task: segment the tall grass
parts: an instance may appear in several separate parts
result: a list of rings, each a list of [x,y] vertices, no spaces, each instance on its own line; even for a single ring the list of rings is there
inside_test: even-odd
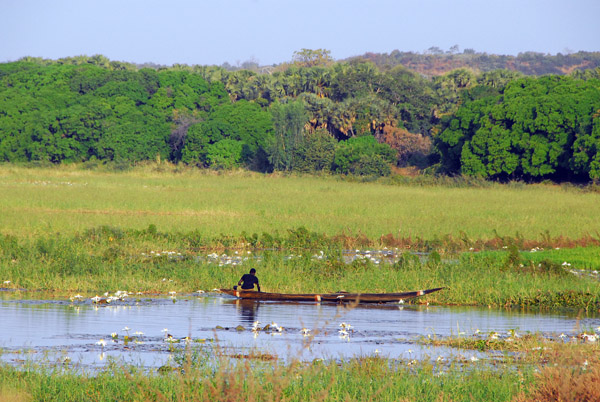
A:
[[[441,370],[429,364],[418,364],[410,367],[403,362],[390,361],[380,358],[366,357],[343,362],[317,362],[313,364],[259,365],[255,363],[219,361],[213,370],[203,368],[187,367],[183,373],[175,372],[166,375],[148,374],[138,369],[113,367],[96,375],[75,374],[61,369],[51,370],[38,370],[23,372],[7,367],[0,367],[0,383],[22,400],[41,401],[201,401],[361,401],[507,401],[525,389],[524,380],[530,380],[532,371],[500,370],[472,370],[456,367]]]
[[[251,267],[257,269],[263,291],[294,293],[327,293],[342,290],[353,292],[393,292],[442,287],[448,288],[418,300],[424,302],[466,305],[567,307],[587,309],[600,309],[600,288],[597,281],[569,273],[560,263],[549,261],[531,261],[516,252],[463,254],[455,260],[444,260],[435,252],[422,259],[406,253],[397,264],[379,263],[364,259],[347,264],[341,258],[341,250],[332,245],[321,253],[311,249],[292,249],[285,252],[263,251],[258,258],[249,258],[244,250],[239,251],[239,265],[222,260],[212,260],[207,257],[210,251],[197,247],[195,235],[179,236],[155,232],[150,228],[140,232],[124,231],[114,228],[99,228],[74,236],[58,235],[40,236],[32,240],[0,235],[0,281],[10,281],[10,287],[56,291],[67,295],[74,292],[101,293],[122,290],[133,292],[188,292],[232,287]],[[309,234],[305,238],[297,234],[288,244],[297,246],[312,242]]]
[[[237,235],[243,233],[275,233],[302,226],[331,236],[344,233],[376,239],[383,235],[431,239],[447,235],[477,239],[494,238],[496,234],[513,236],[517,233],[526,238],[537,238],[543,233],[574,238],[597,234],[596,216],[600,215],[600,194],[548,185],[517,186],[493,184],[485,187],[451,187],[443,185],[421,186],[375,182],[356,182],[336,177],[304,177],[256,174],[245,172],[218,175],[191,170],[158,171],[147,168],[123,172],[85,171],[67,167],[55,168],[25,168],[9,165],[0,165],[0,229],[3,233],[24,236],[53,233],[72,233],[103,225],[142,229],[153,223],[163,232],[197,230],[202,236]]]

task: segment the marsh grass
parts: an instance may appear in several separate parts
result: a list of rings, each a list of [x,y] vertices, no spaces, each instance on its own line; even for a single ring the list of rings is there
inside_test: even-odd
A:
[[[600,400],[600,356],[597,347],[592,352],[588,349],[570,345],[564,345],[563,347],[553,350],[548,356],[548,363],[540,367],[534,378],[525,391],[521,392],[514,398],[514,402],[549,402],[553,401],[576,402],[591,402]]]
[[[54,291],[69,297],[76,293],[84,293],[88,296],[121,290],[146,293],[191,292],[216,288],[230,288],[251,268],[256,268],[264,291],[291,293],[327,293],[343,290],[351,292],[393,292],[446,287],[441,291],[413,301],[419,303],[519,307],[536,306],[548,308],[565,307],[596,311],[600,306],[600,288],[597,281],[571,274],[556,263],[533,263],[522,260],[519,253],[464,253],[448,260],[437,252],[423,258],[407,253],[395,264],[376,264],[366,259],[346,263],[341,260],[341,249],[333,243],[319,251],[308,248],[321,243],[319,238],[298,230],[281,243],[293,248],[284,252],[263,249],[259,258],[248,257],[247,251],[238,251],[239,263],[225,263],[206,258],[210,251],[200,248],[193,235],[181,236],[156,232],[152,227],[142,231],[131,231],[102,227],[74,236],[58,235],[40,236],[34,239],[0,236],[0,281],[11,281],[7,288]],[[228,255],[237,255],[231,250]]]
[[[530,352],[536,355],[528,359],[517,359],[514,353],[505,353],[502,359],[444,363],[425,361],[420,362],[376,356],[361,356],[343,361],[319,360],[308,362],[293,360],[288,363],[243,359],[232,359],[221,353],[206,355],[202,350],[195,359],[193,348],[188,346],[173,369],[152,371],[137,367],[112,364],[99,372],[87,373],[61,366],[30,367],[26,371],[0,364],[0,396],[9,401],[289,401],[518,401],[598,401],[598,376],[600,364],[597,344],[550,342],[545,338],[531,337],[520,341],[519,353]]]
[[[132,367],[111,367],[95,375],[71,373],[63,369],[32,370],[24,372],[5,366],[0,367],[0,384],[12,390],[13,394],[23,400],[63,401],[312,401],[400,401],[404,400],[435,401],[484,401],[488,400],[507,401],[525,389],[523,382],[531,377],[531,372],[503,370],[499,372],[487,369],[471,370],[457,366],[440,371],[433,365],[426,363],[408,365],[404,362],[375,357],[361,357],[345,361],[317,361],[310,363],[293,362],[288,364],[258,364],[245,361],[219,360],[212,371],[205,368],[192,367],[163,374],[148,373]]]
[[[26,237],[59,232],[69,234],[104,225],[141,230],[153,224],[162,232],[197,232],[199,236],[212,239],[222,236],[237,236],[241,234],[286,233],[288,229],[302,227],[330,237],[342,235],[350,239],[405,239],[411,242],[441,242],[450,239],[473,242],[496,239],[494,230],[502,236],[520,236],[528,240],[543,240],[548,233],[566,243],[597,237],[595,219],[600,213],[600,194],[550,185],[519,186],[495,184],[480,186],[452,186],[443,183],[423,185],[383,182],[358,182],[338,177],[264,175],[242,172],[219,174],[188,169],[162,168],[147,166],[119,173],[114,172],[81,170],[67,166],[56,168],[25,168],[12,165],[0,165],[0,203],[3,212],[0,222],[3,233]]]
[[[260,175],[242,171],[224,174],[187,169],[166,164],[146,164],[142,166],[99,166],[23,167],[0,164],[0,281],[9,281],[8,288],[57,291],[67,297],[76,291],[91,294],[119,290],[167,293],[229,287],[251,268],[257,268],[264,290],[286,292],[329,292],[338,290],[380,292],[412,290],[445,286],[445,290],[413,301],[419,303],[548,308],[563,307],[591,310],[600,309],[600,290],[597,282],[566,273],[560,266],[562,259],[585,269],[596,269],[599,238],[596,221],[600,211],[599,191],[549,185],[495,184],[481,181],[434,179],[363,181],[354,178]],[[577,345],[559,345],[545,350],[536,376],[530,360],[526,366],[441,366],[368,356],[342,361],[283,364],[276,360],[232,359],[221,355],[211,362],[203,355],[181,358],[180,369],[165,374],[149,373],[141,368],[112,365],[94,375],[73,371],[61,366],[22,370],[0,365],[0,401],[111,401],[116,400],[285,401],[416,401],[598,400],[598,353]],[[397,265],[376,265],[369,261],[340,262],[341,249],[374,246],[436,251],[423,260],[407,252]],[[238,265],[210,263],[204,258],[208,252],[230,253],[267,248],[261,259],[249,259]],[[488,344],[484,348],[521,349],[540,347],[541,339],[527,338],[515,346]],[[515,247],[508,251],[457,254],[461,251],[497,249]],[[518,251],[536,247],[547,249],[530,256]],[[461,341],[460,348],[478,348],[477,344]],[[564,247],[597,246],[567,251]],[[325,260],[311,257],[322,250]]]
[[[582,335],[586,333],[564,339],[560,336],[550,337],[546,335],[531,333],[520,334],[515,329],[508,334],[499,334],[495,331],[488,334],[457,335],[446,337],[439,337],[433,336],[423,337],[416,342],[420,344],[432,346],[445,346],[465,350],[475,350],[483,352],[490,351],[498,351],[505,352],[504,359],[521,364],[545,364],[551,361],[555,361],[561,356],[596,356],[600,350],[600,344],[596,340],[592,342],[588,341]],[[574,358],[570,361],[578,362],[580,360]]]

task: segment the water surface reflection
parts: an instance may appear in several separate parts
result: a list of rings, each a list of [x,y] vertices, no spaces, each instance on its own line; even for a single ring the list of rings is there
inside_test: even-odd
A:
[[[172,335],[177,347],[183,347],[185,336],[195,340],[208,340],[203,344],[212,347],[216,338],[220,347],[239,352],[258,350],[285,358],[296,357],[303,359],[326,358],[342,358],[379,353],[388,357],[435,358],[441,355],[450,358],[452,354],[465,352],[439,348],[421,347],[414,342],[421,337],[432,336],[471,335],[477,331],[505,333],[509,331],[572,335],[583,329],[600,327],[600,319],[597,314],[579,316],[573,312],[544,312],[463,307],[368,305],[353,308],[332,304],[295,303],[244,301],[212,294],[179,296],[177,302],[165,297],[139,297],[101,307],[86,302],[74,303],[60,299],[28,299],[14,295],[3,295],[0,301],[0,347],[3,351],[0,359],[16,364],[23,360],[46,358],[51,363],[68,356],[71,360],[86,366],[101,366],[112,357],[127,363],[160,366],[167,360],[173,345],[165,341],[165,329]],[[267,324],[276,324],[284,330],[252,332],[251,327],[258,320],[261,328]],[[340,333],[342,322],[350,326],[347,337]],[[302,328],[311,328],[310,338],[303,335]],[[136,341],[123,342],[124,335],[128,335]],[[104,348],[97,344],[100,339],[107,341]],[[116,343],[110,334],[117,333]]]

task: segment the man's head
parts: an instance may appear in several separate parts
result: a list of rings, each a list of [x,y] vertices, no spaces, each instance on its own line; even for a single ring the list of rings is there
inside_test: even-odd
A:
[[[250,274],[255,275],[256,273],[256,269],[252,268],[249,272]]]

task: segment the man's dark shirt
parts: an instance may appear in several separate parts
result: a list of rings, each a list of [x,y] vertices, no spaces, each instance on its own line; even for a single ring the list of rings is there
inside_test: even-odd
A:
[[[258,278],[254,275],[250,274],[244,274],[241,279],[242,282],[243,280],[242,289],[248,290],[249,289],[253,289],[255,283],[258,287],[259,286],[259,282]]]

